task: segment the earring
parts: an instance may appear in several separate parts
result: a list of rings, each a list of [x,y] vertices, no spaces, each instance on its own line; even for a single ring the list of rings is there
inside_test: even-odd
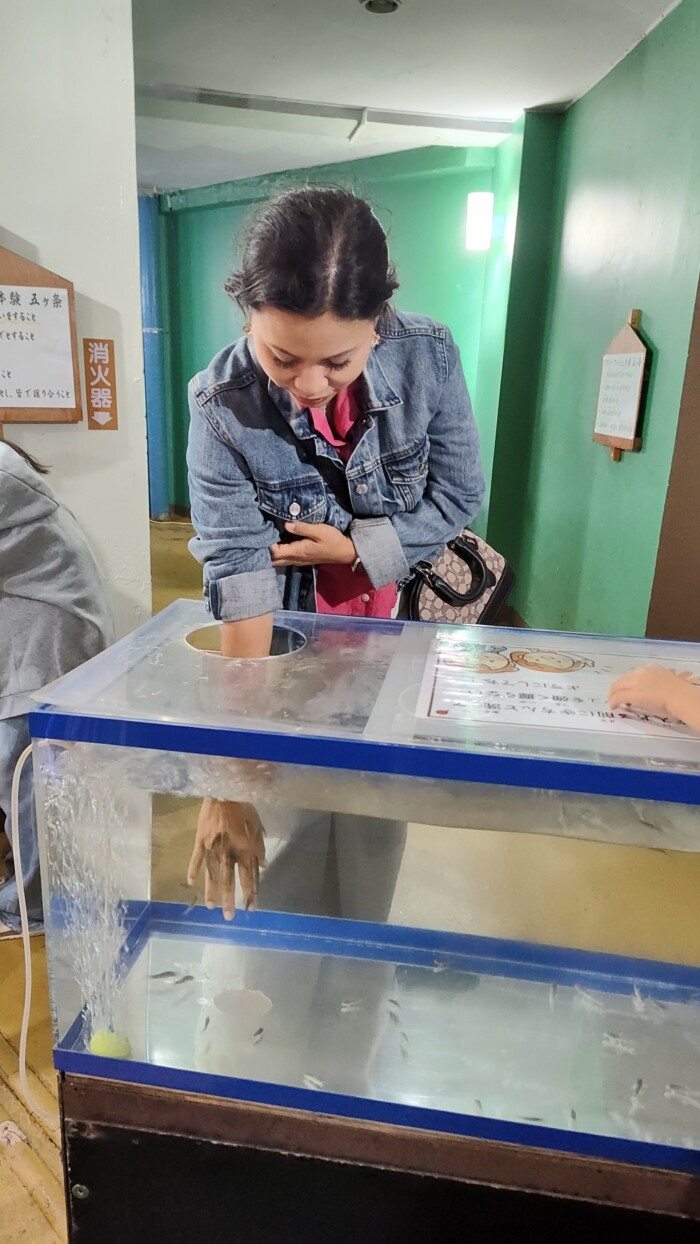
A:
[[[381,337],[376,331],[373,336],[373,348],[376,348],[381,342]]]
[[[243,328],[243,334],[247,337],[249,337],[251,333],[251,327],[250,323],[246,322]]]

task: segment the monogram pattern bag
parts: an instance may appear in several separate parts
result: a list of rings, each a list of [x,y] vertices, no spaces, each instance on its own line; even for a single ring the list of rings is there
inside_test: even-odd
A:
[[[409,619],[423,622],[461,624],[488,624],[493,622],[515,583],[515,574],[505,559],[485,542],[466,528],[459,536],[449,542],[433,566],[421,562],[413,569],[413,578],[405,590],[404,609]]]

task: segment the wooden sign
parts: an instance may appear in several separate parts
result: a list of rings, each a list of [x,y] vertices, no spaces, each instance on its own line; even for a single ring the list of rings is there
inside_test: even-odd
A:
[[[88,419],[88,429],[93,430],[116,430],[118,426],[118,414],[115,363],[114,340],[101,339],[83,339]]]
[[[82,413],[73,286],[71,282],[0,246],[0,423],[72,423],[81,421]]]
[[[613,461],[619,461],[623,451],[639,452],[642,442],[638,433],[643,391],[647,370],[647,348],[635,330],[639,326],[640,312],[633,309],[626,325],[610,345],[604,356],[593,440],[610,448]]]

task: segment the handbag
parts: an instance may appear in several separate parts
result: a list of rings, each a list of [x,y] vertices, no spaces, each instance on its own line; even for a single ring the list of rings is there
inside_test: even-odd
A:
[[[434,565],[422,561],[413,568],[411,581],[406,587],[402,611],[410,620],[423,622],[474,625],[493,623],[515,583],[515,573],[505,558],[469,529],[465,529],[454,539],[450,541]]]

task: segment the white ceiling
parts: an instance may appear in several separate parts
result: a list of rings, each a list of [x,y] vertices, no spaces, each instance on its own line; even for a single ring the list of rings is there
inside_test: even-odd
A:
[[[404,0],[397,14],[371,15],[355,0],[133,0],[136,86],[155,88],[185,87],[245,95],[466,119],[511,122],[526,108],[563,105],[585,93],[611,69],[672,6],[668,0]],[[465,140],[435,124],[422,141],[411,126],[368,126],[349,144],[350,123],[338,133],[338,122],[286,125],[272,115],[252,117],[233,107],[212,112],[205,103],[166,109],[139,101],[137,131],[140,184],[169,190],[319,163],[327,163],[423,145]],[[498,134],[474,140],[496,143]]]

